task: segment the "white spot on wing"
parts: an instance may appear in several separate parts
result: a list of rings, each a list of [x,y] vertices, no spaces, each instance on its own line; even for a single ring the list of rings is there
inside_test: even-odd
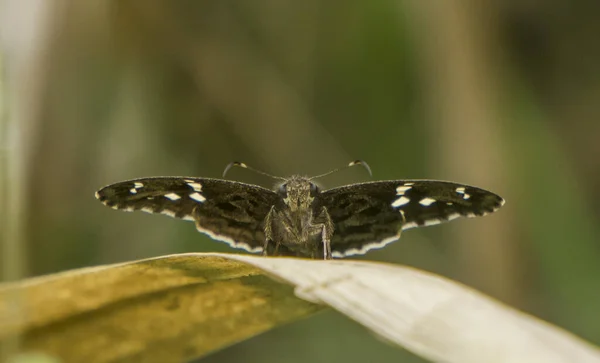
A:
[[[463,199],[468,200],[470,197],[471,196],[467,193],[464,193],[463,198]]]
[[[413,186],[414,184],[414,182],[408,182],[403,185],[407,186]]]
[[[410,199],[404,196],[401,196],[401,197],[397,199],[392,203],[392,207],[400,207],[410,202]]]
[[[449,215],[448,214],[447,220],[450,221],[455,219],[461,216],[460,215],[459,213],[454,213]]]
[[[135,189],[139,189],[143,187],[144,185],[143,183],[139,182],[134,182],[134,187]]]
[[[193,193],[189,195],[190,198],[202,203],[203,202],[207,199],[201,194],[196,192]]]
[[[137,190],[138,189],[132,188],[129,190],[131,194],[137,194]]]
[[[397,194],[398,195],[402,195],[407,191],[413,188],[411,187],[413,186],[400,186],[396,188]]]
[[[430,226],[439,224],[443,222],[442,220],[436,219],[429,219],[431,220],[427,220],[424,222],[424,226]]]
[[[406,230],[412,228],[418,227],[418,224],[415,222],[408,222],[402,225],[402,230]]]
[[[148,213],[154,213],[154,209],[153,209],[149,207],[144,207],[140,209],[142,211]]]
[[[378,249],[383,247],[390,243],[395,241],[400,238],[400,234],[390,237],[378,242],[375,242],[363,245],[361,248],[354,248],[346,250],[342,252],[336,251],[332,251],[332,257],[338,258],[355,255],[361,255],[372,249]]]
[[[419,203],[420,204],[424,206],[429,206],[437,200],[430,198],[427,197],[420,200]]]
[[[460,194],[464,194],[465,192],[465,187],[458,187],[455,189],[456,193]]]
[[[170,194],[165,194],[164,196],[169,199],[175,201],[179,199],[181,199],[182,198],[178,195],[174,193],[168,193]]]
[[[195,192],[199,192],[202,191],[202,185],[199,183],[192,181],[186,180],[186,184],[192,188]]]
[[[168,210],[164,209],[166,210],[161,211],[160,214],[166,215],[174,218],[175,216],[176,218],[176,213],[174,211]]]
[[[252,247],[245,243],[241,242],[237,242],[230,238],[226,236],[220,235],[206,229],[200,226],[196,222],[196,227],[198,231],[202,233],[207,235],[213,239],[224,242],[234,248],[240,248],[252,253],[258,253],[263,251],[263,247]]]

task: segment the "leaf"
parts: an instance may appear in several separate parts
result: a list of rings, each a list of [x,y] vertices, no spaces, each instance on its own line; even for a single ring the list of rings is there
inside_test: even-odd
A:
[[[245,261],[283,279],[296,286],[296,294],[310,301],[326,304],[366,327],[388,342],[410,351],[433,362],[479,363],[536,362],[570,363],[575,362],[600,363],[600,349],[568,332],[527,314],[518,311],[459,283],[415,268],[381,263],[346,260],[321,261],[307,260],[260,259],[250,256],[234,255],[235,260]]]
[[[43,352],[60,358],[65,362],[114,362],[118,361],[179,362],[203,355],[272,328],[317,312],[324,308],[294,297],[292,287],[265,276],[264,272],[247,264],[216,255],[189,254],[168,256],[122,264],[77,270],[6,285],[0,289],[0,341],[19,331],[24,333],[24,349]],[[10,303],[12,298],[22,297],[22,321],[16,321]]]
[[[167,256],[117,265],[78,270],[4,286],[0,290],[0,317],[8,317],[10,297],[24,296],[24,321],[0,325],[0,340],[20,330],[24,332],[25,348],[54,355],[66,362],[115,362],[119,361],[178,362],[201,356],[285,323],[313,314],[328,305],[360,323],[389,342],[435,362],[600,362],[600,350],[568,332],[513,309],[460,284],[417,269],[380,263],[345,260],[324,261],[289,258],[272,258],[227,254],[187,254]]]

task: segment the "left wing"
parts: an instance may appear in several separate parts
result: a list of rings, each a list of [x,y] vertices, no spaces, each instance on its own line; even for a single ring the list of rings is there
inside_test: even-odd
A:
[[[409,228],[434,225],[460,217],[470,217],[481,216],[494,212],[504,204],[504,200],[496,194],[476,187],[444,181],[430,180],[396,180],[394,181],[381,181],[355,184],[331,189],[321,193],[320,204],[326,207],[334,225],[334,231],[331,241],[332,253],[334,257],[342,257],[351,255],[362,254],[371,249],[381,247],[400,238],[401,231]]]
[[[163,214],[176,218],[194,221],[198,230],[214,239],[222,241],[236,248],[241,248],[251,252],[262,252],[265,241],[264,221],[271,208],[279,199],[276,193],[268,189],[253,185],[238,182],[216,179],[188,177],[153,177],[130,180],[109,185],[97,191],[96,196],[103,204],[114,209],[129,211],[140,210],[149,213]]]

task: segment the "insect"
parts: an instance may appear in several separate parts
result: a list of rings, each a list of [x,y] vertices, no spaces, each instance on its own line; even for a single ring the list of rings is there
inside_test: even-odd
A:
[[[444,181],[430,180],[393,180],[359,183],[323,190],[312,180],[337,171],[342,168],[311,178],[297,175],[287,178],[275,177],[238,162],[228,164],[222,176],[234,165],[280,180],[279,184],[272,190],[255,185],[220,179],[189,177],[155,177],[135,179],[109,185],[96,192],[96,198],[113,209],[161,214],[195,222],[197,230],[215,239],[228,243],[232,247],[271,256],[292,256],[328,259],[363,254],[372,249],[380,248],[399,239],[402,231],[410,228],[434,225],[461,217],[481,216],[494,212],[504,204],[504,200],[496,194],[476,187]],[[362,165],[371,173],[366,162],[356,160],[346,166]]]

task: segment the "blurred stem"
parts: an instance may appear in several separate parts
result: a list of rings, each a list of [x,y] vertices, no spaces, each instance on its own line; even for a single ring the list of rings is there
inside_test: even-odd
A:
[[[498,51],[501,46],[496,15],[490,8],[475,1],[470,0],[465,2],[408,2],[407,10],[412,20],[420,57],[426,71],[422,76],[426,81],[427,93],[428,131],[432,146],[432,164],[441,174],[441,178],[461,180],[496,191],[505,197],[510,195],[510,172],[503,146],[509,143],[505,139],[506,132],[499,114],[499,92],[502,76]],[[524,287],[520,285],[518,255],[514,222],[505,211],[488,220],[452,227],[458,233],[461,279],[471,285],[517,306],[523,305]],[[486,236],[484,243],[475,236]],[[482,274],[475,271],[487,271]]]
[[[547,125],[551,117],[538,108],[539,103],[523,84],[517,83],[514,87],[514,113],[506,118],[516,120],[513,126],[512,150],[516,168],[523,181],[519,187],[517,195],[522,206],[519,211],[526,214],[519,219],[529,221],[528,232],[533,243],[537,243],[535,247],[536,259],[540,270],[539,277],[544,280],[544,287],[552,298],[552,320],[596,344],[600,343],[600,317],[597,310],[600,305],[600,295],[597,288],[600,271],[598,260],[600,253],[597,237],[600,232],[589,207],[593,204],[585,202],[588,195],[573,171],[573,162],[565,157],[566,153],[561,149],[560,135]]]
[[[9,117],[7,107],[6,76],[7,72],[4,62],[3,53],[0,52],[0,170],[0,237],[1,262],[2,266],[0,276],[1,281],[13,281],[22,276],[22,252],[20,248],[20,232],[19,215],[20,205],[17,191],[18,177],[18,167],[14,162],[15,144],[10,142],[11,126]],[[14,336],[2,341],[0,345],[0,361],[8,361],[8,358],[18,351],[19,343],[18,337]],[[7,301],[9,314],[0,317],[1,322],[8,322],[19,318],[19,299],[16,292],[13,297]]]

